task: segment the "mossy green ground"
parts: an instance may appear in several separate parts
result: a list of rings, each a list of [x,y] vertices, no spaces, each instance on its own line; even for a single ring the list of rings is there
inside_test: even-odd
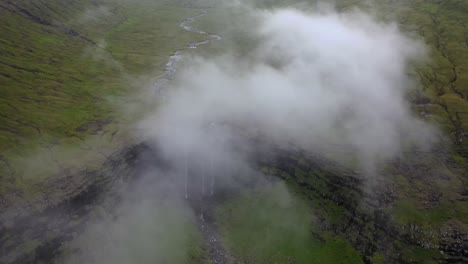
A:
[[[99,166],[118,149],[130,143],[132,139],[126,131],[141,110],[134,108],[143,104],[135,94],[144,93],[152,82],[164,75],[164,65],[175,51],[185,48],[189,43],[202,40],[199,35],[185,31],[178,26],[185,18],[198,14],[198,9],[184,8],[182,4],[164,0],[152,1],[137,0],[133,1],[105,0],[90,1],[22,0],[0,2],[0,200],[10,205],[27,203],[43,192],[39,184],[53,177]],[[127,263],[125,256],[133,258],[142,263],[163,256],[168,259],[159,259],[166,263],[201,263],[205,259],[197,226],[179,213],[168,210],[153,217],[148,211],[138,225],[129,230],[133,234],[120,241],[129,251],[107,256],[108,263]],[[33,253],[41,243],[31,240],[18,250],[26,254]],[[162,232],[170,232],[165,240],[158,237]],[[163,241],[156,245],[151,239]]]
[[[78,169],[97,164],[121,144],[116,139],[126,138],[125,125],[132,121],[132,117],[122,115],[130,105],[138,105],[128,96],[146,88],[150,83],[163,75],[163,67],[172,53],[185,47],[189,43],[200,39],[199,35],[185,31],[179,27],[180,22],[199,11],[168,1],[122,1],[105,0],[101,1],[19,1],[14,5],[8,2],[0,2],[0,53],[2,57],[0,64],[0,181],[0,193],[23,191],[34,191],[31,185],[60,171]]]
[[[195,263],[206,263],[205,253],[202,247],[203,241],[189,209],[174,201],[167,201],[160,196],[157,202],[148,200],[144,201],[138,201],[138,206],[128,205],[123,208],[111,209],[118,211],[119,217],[115,218],[102,210],[96,213],[96,217],[89,221],[86,229],[73,241],[65,245],[61,255],[55,263],[67,263],[71,264],[86,263],[118,264],[139,263],[172,263],[176,264]]]
[[[341,0],[336,2],[338,11],[345,12],[357,7],[374,14],[378,20],[389,21],[397,24],[404,33],[425,43],[427,48],[427,60],[414,66],[411,75],[418,81],[408,95],[414,114],[439,128],[445,141],[440,142],[432,152],[420,153],[403,157],[400,166],[389,165],[375,181],[385,186],[392,191],[393,201],[381,208],[390,215],[392,220],[405,236],[413,236],[413,241],[430,245],[439,245],[441,237],[435,233],[454,228],[462,232],[468,232],[468,204],[464,194],[468,184],[466,176],[468,169],[468,138],[466,137],[468,129],[468,37],[468,1],[390,1],[386,0],[370,1],[355,1]],[[313,174],[296,171],[294,180],[283,172],[275,173],[273,168],[269,168],[264,172],[286,178],[291,189],[300,189],[299,184],[310,184],[319,195],[314,195],[312,190],[304,197],[311,206],[320,209],[313,212],[318,217],[324,217],[330,226],[341,226],[343,219],[347,219],[354,213],[339,205],[332,199],[323,198],[335,195],[329,188],[323,178]],[[436,250],[403,243],[395,246],[395,251],[401,253],[401,260],[409,261],[413,263],[435,263],[446,257]],[[220,11],[200,20],[199,24],[215,30],[221,25],[211,23],[218,20],[218,16],[231,16],[230,11]],[[377,252],[368,259],[375,263],[389,263],[384,252]],[[292,2],[297,3],[302,1],[290,1],[286,4],[275,1],[256,1],[262,6],[271,6],[288,5]],[[356,166],[351,153],[342,153],[338,151],[334,155],[349,161],[349,165]],[[351,190],[343,189],[343,197],[352,202],[358,195]],[[380,232],[369,226],[369,237],[375,236],[374,232]],[[241,215],[230,223],[226,217],[227,225],[233,225]],[[249,50],[248,43],[241,48]],[[233,32],[239,36],[243,32]],[[408,229],[414,226],[417,230]]]
[[[244,194],[240,197],[227,202],[222,208],[218,210],[217,217],[226,246],[232,251],[237,258],[247,263],[364,263],[358,253],[343,237],[319,232],[314,228],[313,221],[314,216],[311,209],[301,200],[289,193],[283,184],[275,184],[268,187],[263,187]]]

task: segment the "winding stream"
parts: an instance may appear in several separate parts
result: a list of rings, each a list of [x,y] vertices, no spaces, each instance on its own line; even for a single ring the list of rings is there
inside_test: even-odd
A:
[[[210,182],[210,196],[200,204],[196,205],[192,204],[192,208],[197,216],[196,219],[196,224],[201,233],[204,240],[207,252],[212,263],[225,263],[230,264],[236,262],[234,257],[229,254],[225,249],[220,235],[214,219],[214,208],[216,207],[216,203],[213,197],[214,177],[211,177]],[[222,39],[219,35],[211,34],[207,32],[190,26],[196,19],[208,14],[208,12],[203,9],[201,14],[187,18],[178,25],[184,29],[184,30],[202,35],[206,35],[207,39],[197,42],[189,43],[186,49],[178,50],[171,56],[166,64],[164,71],[165,73],[164,77],[155,82],[154,86],[157,96],[163,100],[167,98],[166,93],[170,82],[175,76],[177,69],[177,64],[183,59],[183,52],[189,49],[195,49],[201,45],[208,44],[214,41],[218,41]],[[189,198],[187,190],[188,186],[188,169],[187,158],[186,156],[184,173],[185,189],[185,199]],[[205,183],[203,177],[203,197],[204,195],[204,187]]]
[[[153,84],[157,94],[163,99],[167,98],[165,91],[168,86],[169,82],[173,79],[176,73],[177,69],[177,65],[181,60],[183,56],[183,52],[187,49],[195,49],[201,45],[208,44],[214,41],[218,41],[222,39],[219,35],[211,34],[205,31],[191,27],[190,24],[194,22],[196,18],[199,18],[207,15],[209,13],[205,10],[201,10],[201,14],[191,17],[187,18],[178,25],[186,31],[208,36],[206,40],[190,43],[188,45],[186,49],[179,50],[174,53],[169,59],[164,68],[165,75]]]

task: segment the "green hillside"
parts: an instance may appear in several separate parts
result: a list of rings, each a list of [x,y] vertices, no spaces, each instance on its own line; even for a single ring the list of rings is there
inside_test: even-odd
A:
[[[129,130],[145,108],[154,106],[144,95],[153,82],[164,75],[164,67],[172,53],[206,37],[182,29],[179,25],[186,18],[200,13],[197,7],[207,8],[209,14],[194,22],[195,27],[222,35],[225,29],[230,30],[221,42],[240,56],[248,56],[253,45],[245,29],[229,25],[231,17],[239,14],[214,1],[120,0],[0,0],[0,210],[8,223],[0,223],[0,262],[15,263],[38,263],[68,253],[61,242],[73,240],[62,234],[76,229],[83,223],[98,194],[116,178],[133,178],[135,166],[145,149]],[[439,142],[429,150],[404,153],[381,168],[370,189],[357,168],[331,162],[325,157],[309,156],[299,151],[281,150],[259,144],[259,149],[268,149],[276,158],[262,156],[251,163],[263,173],[273,177],[272,184],[250,186],[244,190],[227,190],[221,201],[210,201],[208,210],[228,252],[240,263],[314,263],[421,263],[466,263],[468,246],[468,0],[378,0],[372,1],[336,0],[337,11],[343,12],[358,7],[376,14],[379,20],[396,22],[403,32],[426,42],[428,49],[428,59],[407,72],[419,81],[407,96],[415,115],[440,129]],[[136,233],[129,242],[142,259],[150,261],[164,251],[177,262],[210,263],[200,223],[168,206],[166,213],[155,212],[153,218],[138,219]],[[137,240],[148,232],[156,237],[164,232],[176,233],[153,253],[150,240]],[[256,6],[267,8],[279,6],[305,7],[304,1],[257,0]],[[48,211],[60,206],[72,208],[62,224]],[[195,51],[210,55],[222,53],[225,46],[213,44],[201,47]],[[191,249],[187,256],[176,247],[181,243]],[[17,205],[23,210],[11,216],[7,210]],[[168,231],[163,226],[152,226],[157,220],[169,225]],[[352,153],[338,153],[352,160]]]
[[[403,32],[426,43],[428,59],[408,72],[420,82],[408,95],[413,112],[422,119],[433,124],[442,131],[441,141],[428,152],[405,153],[402,158],[392,161],[380,171],[381,175],[371,190],[362,186],[362,178],[355,172],[347,170],[342,171],[338,165],[318,164],[297,153],[284,153],[275,161],[264,161],[263,172],[282,178],[293,192],[308,204],[310,212],[298,217],[292,208],[285,208],[282,202],[271,202],[265,205],[264,188],[254,191],[259,193],[231,199],[219,212],[219,219],[229,247],[249,261],[256,263],[294,263],[308,254],[316,254],[309,259],[322,259],[316,263],[340,263],[327,259],[330,255],[337,256],[346,263],[354,263],[342,254],[348,252],[345,244],[331,249],[326,246],[345,237],[361,255],[366,263],[463,263],[467,261],[466,254],[468,226],[468,74],[468,2],[455,0],[445,1],[392,1],[388,0],[366,1],[338,0],[336,9],[343,12],[357,8],[374,13],[379,20],[396,22]],[[314,227],[308,230],[315,235],[304,238],[296,235],[305,232],[283,225],[289,218],[283,215],[293,216],[291,225],[303,226],[302,221],[312,221]],[[230,11],[221,11],[199,22],[201,26],[220,30],[224,25],[214,24],[220,17],[232,15]],[[303,7],[303,1],[256,1],[260,7],[291,6]],[[265,245],[262,238],[268,235],[273,236],[272,242]],[[251,47],[237,39],[232,39],[239,44],[244,44],[242,53]],[[300,246],[287,249],[289,244],[308,246],[302,250]],[[256,253],[256,249],[269,254]],[[269,231],[259,229],[264,225]],[[342,153],[344,157],[354,153]],[[263,235],[256,237],[257,231]],[[262,208],[270,208],[265,212]]]
[[[131,91],[147,88],[151,82],[163,75],[163,68],[170,54],[200,37],[181,29],[178,24],[192,13],[197,15],[197,11],[171,1],[115,1],[111,0],[93,1],[25,1],[0,1],[0,132],[0,192],[9,192],[20,187],[20,191],[41,178],[64,170],[81,169],[83,163],[102,159],[120,144],[108,144],[125,133],[124,119],[118,110],[133,105],[132,99],[124,97]],[[82,148],[78,149],[72,147],[79,144]]]

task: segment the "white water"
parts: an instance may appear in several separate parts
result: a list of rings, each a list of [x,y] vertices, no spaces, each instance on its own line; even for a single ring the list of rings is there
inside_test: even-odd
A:
[[[165,72],[165,76],[154,83],[154,87],[158,96],[160,96],[162,100],[166,99],[166,89],[169,83],[174,77],[177,70],[177,64],[181,61],[182,57],[182,52],[186,49],[177,51],[171,56],[166,64],[164,71]],[[216,41],[223,39],[220,36],[206,32],[202,30],[191,27],[190,24],[194,22],[196,18],[198,18],[207,15],[207,11],[203,10],[201,14],[191,17],[187,18],[178,25],[184,29],[184,30],[202,35],[207,35],[208,39],[201,41],[188,44],[187,48],[194,49],[201,45],[207,44]]]
[[[166,64],[164,71],[165,72],[165,76],[154,83],[154,88],[156,92],[160,99],[165,100],[167,96],[166,95],[166,91],[170,82],[174,77],[176,73],[177,69],[177,64],[182,60],[183,56],[182,54],[185,49],[177,51],[171,56]],[[198,18],[207,15],[207,11],[203,10],[201,14],[191,17],[187,18],[178,25],[184,29],[184,30],[202,35],[206,35],[209,37],[205,40],[188,44],[187,48],[194,49],[201,45],[207,44],[213,41],[217,41],[222,39],[219,35],[210,34],[202,30],[191,27],[190,24],[194,22],[196,18]],[[188,159],[188,153],[185,153],[184,162],[184,195],[187,200],[189,196],[188,193],[188,180],[189,176]],[[214,183],[214,174],[211,169],[210,173],[211,175],[210,194],[213,195]],[[204,196],[205,190],[205,174],[206,170],[204,169],[202,177],[202,193]],[[213,168],[212,161],[210,161],[210,168]]]
[[[209,163],[211,180],[210,181],[210,195],[213,195],[214,193],[215,176],[214,169],[214,159],[211,155]]]
[[[188,176],[189,178],[188,171],[188,153],[186,152],[184,156],[184,185],[185,199],[188,199]]]

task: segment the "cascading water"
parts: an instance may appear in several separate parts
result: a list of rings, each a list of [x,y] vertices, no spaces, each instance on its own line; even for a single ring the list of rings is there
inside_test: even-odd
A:
[[[171,56],[166,64],[164,71],[165,72],[165,76],[154,83],[154,87],[158,96],[165,101],[166,98],[166,94],[165,90],[167,89],[169,83],[173,78],[177,70],[177,63],[181,61],[182,55],[183,50],[177,51]],[[210,43],[213,41],[217,41],[222,39],[220,36],[206,32],[202,30],[194,28],[188,25],[195,21],[195,18],[199,18],[208,14],[206,10],[202,10],[202,13],[196,16],[190,17],[184,20],[179,26],[183,28],[184,30],[202,35],[207,35],[208,39],[201,41],[188,44],[188,49],[194,49],[201,45]]]
[[[201,188],[202,196],[206,195],[205,194],[205,183],[206,167],[206,162],[207,161],[203,160],[202,167],[202,173],[201,171],[202,181]]]
[[[209,164],[210,172],[210,195],[213,195],[214,193],[214,187],[215,181],[214,174],[215,176],[214,169],[214,160],[213,156],[210,156]]]
[[[164,69],[165,75],[164,77],[155,82],[153,86],[160,100],[166,100],[167,98],[166,91],[168,88],[170,82],[175,76],[177,69],[177,65],[182,59],[182,52],[185,50],[178,50],[169,59]],[[178,25],[185,30],[191,32],[203,35],[207,35],[208,39],[202,41],[190,43],[187,47],[190,49],[194,49],[201,45],[210,43],[222,39],[219,35],[210,34],[202,30],[194,28],[189,25],[194,22],[196,18],[204,16],[209,13],[203,9],[201,14],[187,18]],[[183,156],[184,162],[183,174],[184,180],[184,196],[187,200],[189,197],[189,150],[186,149]],[[214,195],[214,182],[213,161],[212,157],[209,162],[211,179],[210,186],[210,194]],[[201,190],[203,197],[205,194],[205,179],[207,172],[205,162],[202,166],[202,177]]]
[[[184,186],[185,198],[188,199],[188,179],[189,175],[188,168],[188,153],[187,150],[184,154]]]

